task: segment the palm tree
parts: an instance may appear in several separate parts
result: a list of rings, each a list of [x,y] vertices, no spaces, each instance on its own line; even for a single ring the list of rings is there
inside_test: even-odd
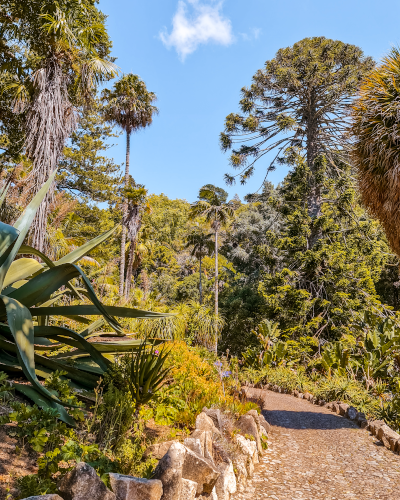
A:
[[[128,298],[131,282],[133,267],[136,257],[135,253],[137,248],[138,237],[142,224],[142,214],[145,212],[149,213],[151,209],[147,199],[147,191],[142,184],[136,184],[132,178],[130,185],[125,191],[125,196],[128,201],[128,212],[126,220],[127,235],[130,241],[130,245],[126,272],[125,285],[125,298]]]
[[[88,105],[94,88],[101,82],[117,74],[116,66],[109,58],[110,43],[105,26],[105,16],[90,2],[57,2],[46,0],[39,2],[28,0],[21,2],[13,2],[6,0],[3,5],[8,15],[4,17],[3,35],[8,44],[17,50],[17,55],[8,66],[8,71],[2,90],[13,96],[13,109],[15,113],[23,113],[25,136],[24,147],[26,155],[32,162],[31,172],[27,179],[31,190],[36,193],[55,169],[62,154],[66,141],[77,125],[77,107],[83,104]],[[54,197],[54,185],[39,208],[30,232],[31,244],[43,251],[49,207]]]
[[[358,171],[359,185],[363,202],[380,221],[384,228],[389,241],[394,251],[400,256],[400,179],[399,175],[400,161],[400,142],[399,138],[400,114],[400,50],[394,47],[388,56],[384,58],[382,64],[370,73],[361,86],[358,97],[353,106],[353,118],[352,131],[355,139],[353,153],[354,161]]]
[[[196,257],[199,261],[199,271],[200,275],[199,282],[200,304],[202,304],[202,258],[206,256],[211,254],[215,243],[211,240],[212,234],[206,234],[199,230],[195,230],[187,236],[187,242],[184,248],[192,248],[191,255]]]
[[[206,221],[210,223],[215,235],[215,316],[218,317],[218,235],[221,227],[227,224],[234,216],[234,209],[230,203],[226,203],[228,193],[222,189],[208,183],[199,190],[199,201],[192,204],[190,213],[191,219],[200,216],[205,217]],[[214,349],[217,353],[218,338],[217,340],[218,331],[216,323],[215,332],[215,340]]]
[[[130,137],[133,132],[151,125],[153,119],[153,115],[158,113],[158,108],[153,104],[156,100],[156,94],[148,91],[145,84],[138,75],[128,74],[115,83],[112,90],[105,89],[102,94],[102,99],[106,104],[104,113],[105,117],[108,122],[118,126],[126,132],[126,154],[125,177],[125,190],[129,185],[130,147]],[[125,248],[127,231],[126,222],[128,215],[128,200],[125,196],[123,206],[123,222],[121,240],[121,251],[119,292],[122,297],[124,290],[125,262]]]

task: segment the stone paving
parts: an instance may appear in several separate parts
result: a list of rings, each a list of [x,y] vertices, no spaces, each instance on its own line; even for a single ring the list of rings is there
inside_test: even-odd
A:
[[[267,391],[264,415],[272,425],[269,437],[269,449],[256,467],[253,479],[247,485],[244,492],[234,495],[234,500],[316,500],[341,500],[345,499],[360,500],[400,500],[400,456],[388,450],[367,431],[360,429],[357,425],[343,417],[337,415],[325,408],[313,405],[306,401],[289,395]]]

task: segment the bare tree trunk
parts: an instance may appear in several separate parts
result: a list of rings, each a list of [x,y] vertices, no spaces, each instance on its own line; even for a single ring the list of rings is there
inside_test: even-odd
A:
[[[125,250],[127,230],[126,225],[126,219],[128,211],[128,200],[126,197],[124,200],[122,214],[122,224],[121,245],[120,268],[119,294],[122,298],[124,292],[124,288],[125,262]],[[130,134],[127,130],[126,137],[126,157],[125,180],[125,188],[127,188],[129,184],[129,173],[130,151]]]
[[[218,232],[216,229],[215,234],[215,315],[217,321],[218,315]],[[215,353],[217,353],[218,339],[218,325],[216,320],[215,325],[215,343],[214,347]]]
[[[200,253],[199,263],[200,263],[199,275],[200,273],[199,284],[200,302],[201,306],[202,304],[202,257]]]
[[[317,153],[318,126],[316,114],[316,108],[315,97],[312,93],[310,97],[309,110],[309,114],[307,122],[307,165],[311,172],[310,184],[310,192],[308,198],[308,213],[312,220],[312,224],[311,233],[308,238],[307,246],[310,250],[321,237],[321,232],[319,228],[315,227],[315,221],[321,214],[322,197],[321,196],[321,183],[317,181],[317,167],[316,163]]]
[[[134,256],[136,245],[136,241],[131,240],[129,253],[127,267],[126,273],[125,288],[125,298],[128,299],[131,283],[133,266]]]

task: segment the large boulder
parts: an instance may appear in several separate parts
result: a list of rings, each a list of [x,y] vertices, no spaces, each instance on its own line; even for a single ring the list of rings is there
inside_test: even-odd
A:
[[[252,416],[257,426],[257,427],[259,431],[260,423],[260,416],[258,412],[254,409],[247,411],[246,415],[248,415]]]
[[[349,405],[345,403],[341,403],[340,405],[339,403],[339,414],[342,416],[346,416],[347,412],[350,407]]]
[[[346,416],[351,420],[356,420],[357,415],[358,413],[357,409],[352,406],[350,406],[347,411],[347,415]]]
[[[384,425],[385,425],[385,422],[382,420],[378,420],[374,421],[370,421],[368,424],[368,430],[375,436],[379,435],[378,434],[379,429]]]
[[[195,426],[196,430],[200,430],[207,431],[211,432],[213,435],[216,434],[220,434],[220,431],[215,426],[213,421],[206,413],[202,412],[197,416]]]
[[[211,461],[187,448],[182,469],[182,478],[196,482],[198,486],[195,494],[199,495],[203,493],[207,494],[211,494],[212,491],[220,474],[218,470]]]
[[[382,441],[386,448],[391,449],[389,450],[395,451],[396,446],[399,439],[400,439],[400,435],[385,424],[378,429],[377,437]]]
[[[220,409],[216,409],[214,408],[210,409],[204,408],[203,411],[208,416],[212,419],[215,427],[221,432],[223,432],[223,422]]]
[[[208,459],[213,460],[213,439],[212,441],[213,432],[209,431],[204,431],[196,429],[191,435],[191,438],[199,440],[201,445],[201,455]]]
[[[159,460],[167,453],[169,449],[172,444],[178,442],[177,440],[169,440],[171,441],[167,441],[158,443],[152,445],[147,448],[144,454],[144,457],[147,458],[151,456]]]
[[[231,494],[234,494],[237,490],[237,486],[236,479],[232,462],[231,461],[228,463],[223,463],[217,467],[221,473],[216,483],[215,488],[216,493],[219,500],[230,500]]]
[[[181,496],[182,484],[182,470],[187,450],[183,444],[176,442],[171,445],[168,451],[159,462],[155,470],[153,477],[161,481],[163,486],[163,494],[160,500],[179,500]]]
[[[64,500],[116,500],[116,496],[113,492],[109,491],[96,472],[91,466],[84,462],[80,462],[59,481],[57,486],[60,492],[62,493]]]
[[[332,405],[332,411],[338,414],[340,413],[339,407],[340,403],[336,402],[333,402]]]
[[[237,481],[237,483],[239,491],[243,491],[243,488],[247,481],[248,475],[247,465],[247,461],[251,461],[249,458],[244,455],[235,458],[235,469]]]
[[[241,431],[242,434],[252,436],[255,440],[258,452],[262,453],[262,448],[259,434],[257,426],[253,416],[246,414],[247,415],[242,415],[239,419],[236,424],[237,428]]]
[[[204,444],[201,443],[200,439],[195,438],[191,437],[189,437],[184,440],[184,446],[194,452],[202,456],[204,456]],[[205,434],[205,431],[199,431],[201,432]]]
[[[245,438],[245,437],[239,434],[235,436],[235,441],[241,451],[242,454],[248,457],[250,461],[254,464],[259,463],[257,447],[255,442]]]
[[[270,432],[270,424],[266,421],[265,417],[261,414],[260,413],[259,418],[260,426],[264,428],[267,434]]]
[[[182,479],[182,487],[181,496],[180,500],[194,500],[196,496],[197,487],[197,483],[187,479]]]
[[[116,496],[116,500],[160,500],[163,492],[162,482],[159,480],[139,478],[115,473],[110,473],[109,476],[112,489]]]
[[[22,500],[63,500],[59,495],[55,494],[48,494],[44,495],[36,496],[31,496],[24,499]]]

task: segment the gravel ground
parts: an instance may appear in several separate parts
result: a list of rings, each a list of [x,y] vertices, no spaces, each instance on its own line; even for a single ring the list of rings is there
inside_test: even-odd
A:
[[[304,400],[288,395],[267,391],[264,415],[272,427],[269,436],[269,448],[257,467],[253,479],[246,487],[246,492],[234,494],[234,500],[312,500],[316,499],[331,500],[351,499],[356,500],[400,500],[400,456],[388,450],[367,431],[359,429],[357,425],[345,418],[341,417],[322,407],[315,406]]]

